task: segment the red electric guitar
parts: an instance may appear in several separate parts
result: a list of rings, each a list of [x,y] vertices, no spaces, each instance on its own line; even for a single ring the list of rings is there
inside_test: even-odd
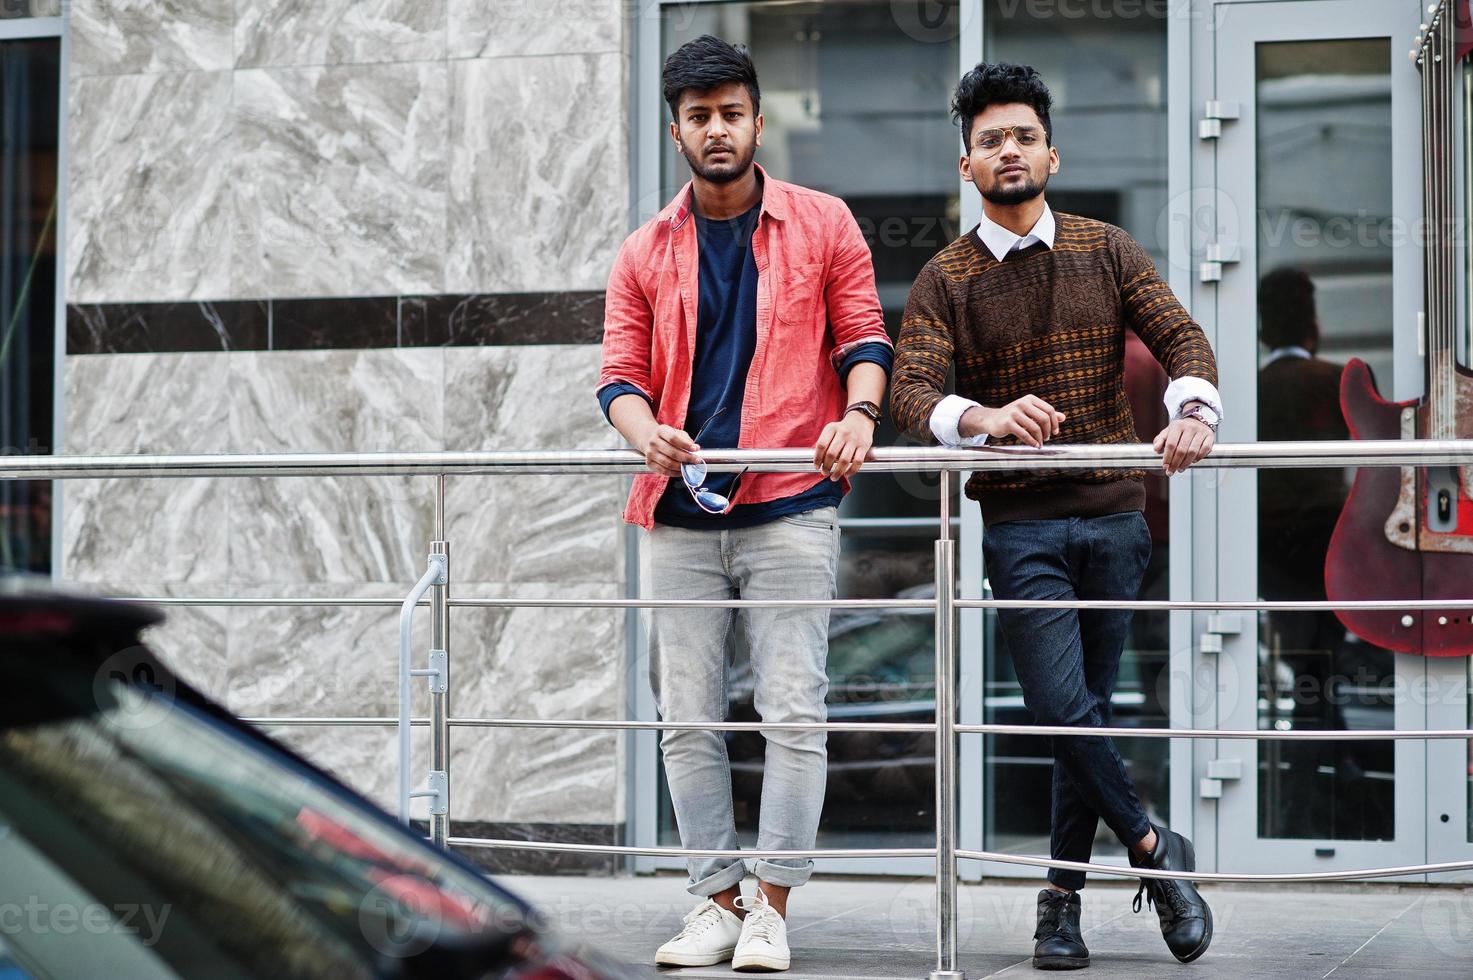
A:
[[[1424,192],[1427,226],[1426,273],[1427,394],[1419,400],[1392,403],[1379,396],[1369,367],[1357,358],[1348,362],[1341,380],[1341,403],[1351,436],[1360,440],[1473,438],[1473,373],[1458,365],[1456,357],[1456,270],[1454,266],[1453,119],[1455,96],[1455,30],[1452,6],[1443,0],[1413,56],[1421,69],[1423,90]],[[1326,591],[1330,600],[1428,600],[1473,598],[1473,466],[1417,468],[1358,468],[1352,489],[1336,525],[1326,557]],[[1473,655],[1473,610],[1458,610],[1375,611],[1341,610],[1335,613],[1349,630],[1371,643],[1398,652],[1435,656]]]

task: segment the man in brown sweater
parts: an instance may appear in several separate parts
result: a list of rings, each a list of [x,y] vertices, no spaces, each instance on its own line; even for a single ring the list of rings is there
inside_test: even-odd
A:
[[[1123,381],[1126,331],[1133,329],[1172,378],[1164,397],[1170,423],[1153,441],[1168,474],[1181,471],[1210,452],[1221,413],[1214,357],[1207,339],[1161,280],[1144,250],[1120,228],[1048,209],[1043,190],[1061,160],[1052,142],[1050,93],[1032,67],[978,64],[959,83],[952,107],[962,132],[961,174],[982,194],[985,215],[978,227],[942,250],[922,269],[903,315],[893,374],[892,409],[898,426],[916,438],[950,445],[1074,443],[1134,443],[1133,419]],[[996,598],[1033,600],[1136,599],[1150,552],[1142,471],[977,472],[965,490],[982,507],[986,569]],[[1064,609],[1005,609],[998,617],[1027,705],[1039,725],[1103,727],[1110,722],[1111,700],[1131,613]],[[1187,838],[1149,821],[1113,741],[1105,736],[1054,737],[1051,854],[1058,861],[1088,862],[1100,818],[1126,846],[1133,867],[1195,871],[1195,853]],[[1054,869],[1039,896],[1034,967],[1066,970],[1089,965],[1079,927],[1081,871]],[[1169,950],[1184,963],[1203,955],[1212,937],[1211,911],[1189,880],[1145,878],[1141,888],[1155,905]],[[954,365],[958,394],[942,391]]]

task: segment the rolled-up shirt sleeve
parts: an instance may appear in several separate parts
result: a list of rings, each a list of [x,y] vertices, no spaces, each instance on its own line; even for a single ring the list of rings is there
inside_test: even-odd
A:
[[[1191,401],[1201,401],[1213,410],[1221,420],[1224,415],[1221,396],[1216,386],[1206,379],[1192,375],[1185,375],[1174,380],[1168,386],[1163,398],[1168,414],[1168,420],[1177,418],[1182,405]]]
[[[954,394],[944,396],[933,410],[929,419],[929,426],[932,433],[941,444],[948,447],[972,447],[984,445],[988,435],[984,433],[969,437],[962,437],[959,432],[959,425],[962,417],[969,408],[982,406],[977,402]]]

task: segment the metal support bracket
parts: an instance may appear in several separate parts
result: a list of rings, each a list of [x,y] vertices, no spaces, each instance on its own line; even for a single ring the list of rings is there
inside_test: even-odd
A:
[[[448,658],[446,650],[430,650],[429,655],[429,667],[410,671],[411,676],[425,677],[429,679],[429,691],[433,694],[441,694],[446,693],[448,686]]]
[[[430,798],[430,815],[443,815],[448,813],[448,803],[449,781],[448,773],[444,771],[433,770],[428,774],[427,789],[414,791],[409,794],[411,798]]]
[[[435,577],[430,580],[429,584],[433,586],[443,586],[448,584],[448,554],[429,553],[428,558],[428,566],[436,569],[437,573]]]

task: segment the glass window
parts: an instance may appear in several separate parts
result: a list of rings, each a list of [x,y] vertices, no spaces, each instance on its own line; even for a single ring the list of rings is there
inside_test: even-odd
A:
[[[47,454],[52,452],[56,300],[56,253],[59,42],[56,38],[0,41],[0,452],[7,454]],[[51,483],[0,481],[0,569],[47,573],[50,569],[51,535]]]
[[[1060,172],[1048,181],[1047,196],[1051,208],[1105,221],[1126,229],[1163,269],[1168,243],[1157,221],[1167,204],[1166,0],[1143,3],[1139,17],[1109,17],[1097,11],[989,0],[985,7],[986,58],[1033,65],[1052,92],[1054,141],[1060,153]],[[1034,736],[986,736],[986,849],[1048,853],[1051,757],[1048,741]],[[1168,721],[1169,626],[1166,613],[1136,613],[1111,706],[1114,725],[1164,728]],[[1127,335],[1126,384],[1139,439],[1148,442],[1165,426],[1165,373],[1133,333]],[[1161,739],[1118,740],[1118,744],[1145,807],[1154,821],[1170,823],[1169,744]],[[985,721],[1014,724],[1031,722],[993,615],[987,617]],[[1142,587],[1141,598],[1169,599],[1168,493],[1165,477],[1150,477],[1147,484],[1146,516],[1154,549]],[[1095,855],[1123,856],[1124,849],[1101,823]]]
[[[839,196],[848,204],[871,246],[887,328],[895,336],[911,284],[925,261],[958,236],[959,141],[946,109],[958,75],[957,8],[938,6],[938,21],[920,30],[896,17],[890,0],[842,0],[838,2],[679,4],[662,13],[662,58],[687,41],[706,33],[749,46],[759,74],[764,131],[757,160],[773,177]],[[926,846],[934,839],[934,741],[929,735],[860,735],[835,733],[829,736],[829,780],[818,845],[844,847],[883,836],[886,846]],[[845,597],[933,596],[933,547],[940,504],[936,481],[913,474],[867,474],[857,480],[840,513],[845,526],[838,593]],[[933,615],[924,610],[915,615],[834,613],[830,624],[830,720],[931,721],[934,716]],[[739,832],[745,842],[754,839],[765,740],[758,733],[729,734]],[[666,134],[669,113],[662,104],[662,200],[672,198],[690,175]],[[745,653],[738,647],[733,651],[732,720],[756,720]],[[673,816],[661,785],[661,842],[677,842]],[[892,445],[900,438],[887,417],[876,435],[876,445]]]
[[[1340,375],[1347,357],[1366,360],[1383,384],[1390,384],[1392,354],[1392,167],[1390,42],[1380,39],[1261,43],[1257,51],[1257,144],[1260,365],[1257,396],[1259,440],[1347,439],[1349,433],[1340,408]],[[1263,613],[1260,623],[1258,716],[1261,730],[1394,728],[1394,655],[1349,633],[1332,612]],[[1385,841],[1394,835],[1394,743],[1384,741],[1264,742],[1258,746],[1259,832],[1261,837]],[[1342,469],[1260,471],[1258,478],[1259,592],[1267,600],[1325,599],[1325,565],[1329,542],[1348,493],[1347,473]]]

